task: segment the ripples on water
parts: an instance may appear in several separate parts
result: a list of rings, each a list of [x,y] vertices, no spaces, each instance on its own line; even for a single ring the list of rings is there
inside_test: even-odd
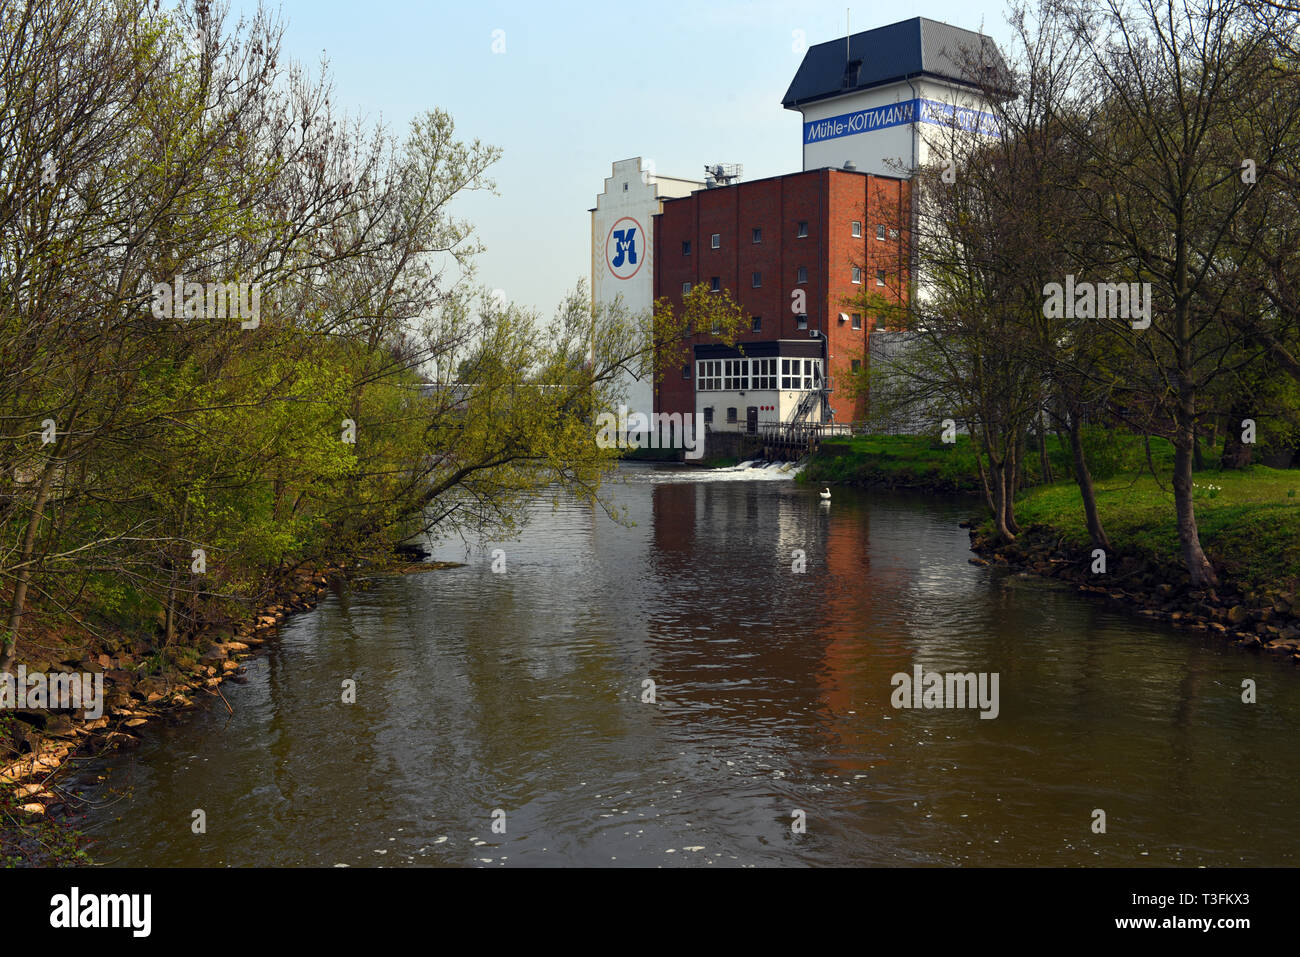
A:
[[[542,504],[517,542],[441,546],[435,558],[468,562],[465,568],[375,579],[370,588],[336,596],[287,624],[270,651],[249,663],[249,682],[224,689],[235,715],[219,704],[171,725],[147,729],[141,747],[91,768],[108,778],[87,821],[103,863],[154,865],[735,865],[832,864],[1226,865],[1294,863],[1297,830],[1290,804],[1300,765],[1293,742],[1300,697],[1295,667],[1149,623],[1051,583],[969,565],[968,535],[955,525],[971,504],[840,488],[828,506],[810,489],[779,481],[695,480],[683,469],[628,467],[614,497],[632,528],[575,503]],[[893,673],[926,670],[1000,673],[1000,717],[982,721],[975,710],[894,710],[889,703]],[[1259,705],[1240,703],[1243,677],[1257,679]],[[1108,834],[1090,832],[1093,808],[1106,810]],[[339,701],[345,678],[357,680],[357,704]],[[194,807],[207,813],[206,835],[189,831]],[[505,550],[506,574],[491,573],[493,548]],[[790,832],[795,808],[806,812],[807,834]],[[496,808],[506,811],[506,834],[490,830]],[[641,702],[645,679],[656,682],[656,703]],[[806,572],[791,572],[797,548],[805,552]]]

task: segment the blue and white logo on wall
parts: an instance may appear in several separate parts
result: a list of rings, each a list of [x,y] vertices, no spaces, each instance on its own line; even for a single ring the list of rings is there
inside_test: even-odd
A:
[[[644,231],[638,221],[630,217],[622,217],[614,223],[607,236],[605,247],[606,262],[611,273],[618,279],[631,279],[640,269],[646,254]]]
[[[916,122],[942,126],[955,126],[968,132],[974,132],[993,137],[1000,137],[997,118],[990,113],[923,98],[915,99],[852,112],[804,123],[804,145],[831,139],[895,127]]]

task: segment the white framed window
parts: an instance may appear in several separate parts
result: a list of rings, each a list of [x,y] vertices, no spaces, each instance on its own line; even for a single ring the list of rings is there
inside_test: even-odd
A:
[[[879,269],[877,271],[876,284],[879,286],[886,286],[885,274],[885,270]]]
[[[853,313],[851,316],[851,325],[853,330],[859,330],[862,328],[861,313]]]
[[[876,237],[878,241],[884,241],[886,238],[886,228],[884,224],[878,224],[876,228]]]
[[[722,387],[722,360],[698,360],[697,365],[697,391],[719,391]]]
[[[720,249],[720,234],[715,233],[711,235],[711,248],[716,249]]]
[[[861,267],[854,265],[851,271],[851,282],[855,284],[860,284],[862,281]]]
[[[781,390],[797,390],[799,386],[800,376],[799,372],[800,368],[798,359],[781,358]]]
[[[752,288],[761,288],[761,272],[752,272]]]
[[[776,358],[760,358],[751,360],[751,376],[752,388],[756,390],[776,390],[777,380]]]
[[[851,227],[852,237],[857,238],[862,238],[862,223],[859,221],[852,221]]]
[[[781,389],[791,391],[809,391],[817,387],[821,381],[821,359],[781,358]]]
[[[808,225],[807,221],[799,221],[797,225],[797,231],[796,238],[807,238],[808,234]]]
[[[748,359],[730,359],[724,361],[724,388],[731,391],[743,391],[749,389]]]

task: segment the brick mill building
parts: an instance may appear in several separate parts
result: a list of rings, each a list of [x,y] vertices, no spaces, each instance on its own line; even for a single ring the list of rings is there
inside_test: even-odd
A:
[[[908,260],[914,171],[955,154],[957,129],[997,136],[983,91],[990,76],[1002,76],[1007,69],[991,38],[924,18],[914,18],[809,47],[781,105],[801,113],[802,172],[737,183],[738,168],[711,167],[705,184],[677,180],[644,192],[649,220],[636,233],[649,243],[654,299],[667,298],[680,308],[682,297],[696,286],[728,291],[744,310],[747,328],[733,347],[702,329],[690,338],[683,363],[654,385],[654,411],[701,414],[714,431],[756,431],[765,424],[848,423],[866,416],[866,398],[847,386],[872,355],[888,370],[886,358],[904,346],[907,332],[883,332],[881,316],[927,292]],[[605,281],[593,298],[610,302],[635,283],[625,253],[627,220],[605,225],[593,230],[593,274]],[[613,231],[623,226],[622,246]]]
[[[910,209],[907,181],[849,170],[826,168],[695,191],[684,197],[666,200],[654,221],[654,295],[680,305],[684,296],[699,284],[713,291],[728,290],[744,312],[746,325],[735,346],[726,345],[704,329],[691,338],[687,362],[656,385],[655,408],[660,412],[700,413],[713,430],[755,431],[766,422],[850,422],[865,412],[865,398],[846,389],[850,373],[865,363],[868,337],[877,319],[863,299],[863,292],[902,302],[907,296],[907,264],[901,256]]]

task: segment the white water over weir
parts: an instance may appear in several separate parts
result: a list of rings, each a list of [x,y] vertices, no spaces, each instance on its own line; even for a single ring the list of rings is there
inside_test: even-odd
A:
[[[684,467],[679,469],[638,472],[638,476],[655,483],[670,482],[766,481],[792,481],[805,467],[805,462],[779,461],[770,462],[756,459],[739,463],[734,466],[711,469]]]

